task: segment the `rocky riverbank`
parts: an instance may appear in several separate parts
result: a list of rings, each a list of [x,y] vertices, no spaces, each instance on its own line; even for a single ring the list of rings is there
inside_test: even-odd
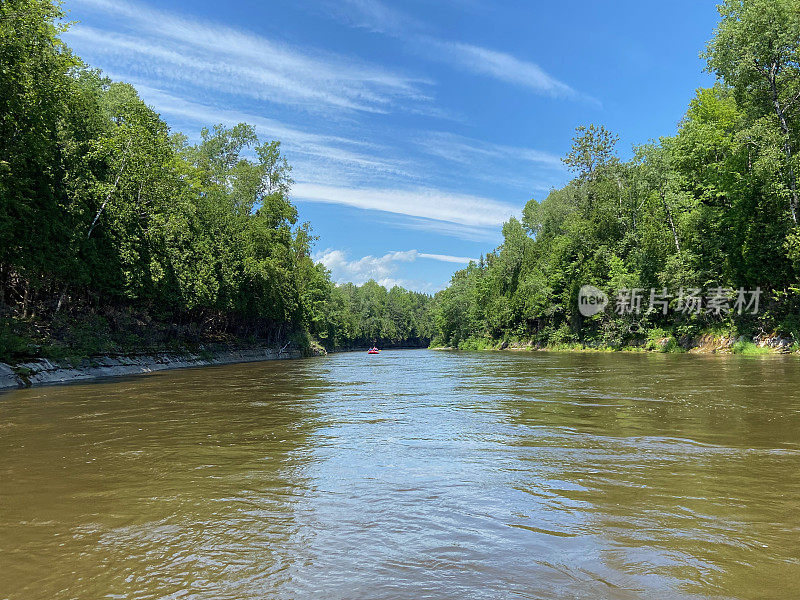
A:
[[[12,365],[0,363],[0,390],[37,385],[55,384],[89,380],[106,377],[125,376],[155,372],[163,370],[247,362],[300,358],[302,354],[297,350],[284,350],[276,348],[254,348],[252,349],[231,349],[219,351],[205,351],[198,353],[165,353],[117,356],[101,356],[83,360],[78,364],[73,364],[67,361],[56,361],[45,359],[32,360]],[[323,350],[315,353],[325,354]]]

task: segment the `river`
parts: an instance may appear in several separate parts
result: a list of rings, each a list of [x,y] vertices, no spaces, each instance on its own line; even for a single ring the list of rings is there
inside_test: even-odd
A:
[[[792,357],[412,351],[405,350],[203,368],[69,386],[33,388],[0,394],[0,599],[406,599],[584,598],[588,599],[797,598],[800,587],[800,361]]]

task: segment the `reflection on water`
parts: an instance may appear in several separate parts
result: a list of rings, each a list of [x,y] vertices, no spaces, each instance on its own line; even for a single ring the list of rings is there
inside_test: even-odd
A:
[[[399,351],[374,356],[343,354],[325,358],[177,371],[122,381],[16,391],[0,396],[0,599],[149,598],[245,599],[270,598],[795,598],[800,582],[800,362],[797,358]]]

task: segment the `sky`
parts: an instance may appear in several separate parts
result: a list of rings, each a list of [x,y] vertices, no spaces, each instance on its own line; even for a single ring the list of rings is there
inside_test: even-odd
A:
[[[633,146],[674,132],[696,88],[714,83],[699,56],[718,19],[714,1],[694,0],[663,2],[620,1],[338,0],[286,0],[223,2],[204,0],[67,0],[65,6],[74,25],[63,37],[81,58],[113,79],[134,84],[142,98],[174,129],[197,141],[203,126],[251,123],[262,140],[278,139],[293,169],[293,199],[302,221],[310,221],[317,237],[314,256],[331,270],[335,282],[370,280],[430,293],[446,287],[453,272],[502,243],[501,224],[520,212],[529,199],[543,200],[550,189],[563,186],[571,177],[559,159],[568,152],[576,126],[601,123],[618,135],[621,158],[630,158]]]

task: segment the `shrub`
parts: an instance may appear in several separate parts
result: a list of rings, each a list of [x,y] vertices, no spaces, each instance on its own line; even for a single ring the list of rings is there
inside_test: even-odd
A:
[[[751,355],[759,355],[770,354],[771,350],[766,347],[760,347],[751,341],[739,340],[732,345],[732,351],[734,354]]]

